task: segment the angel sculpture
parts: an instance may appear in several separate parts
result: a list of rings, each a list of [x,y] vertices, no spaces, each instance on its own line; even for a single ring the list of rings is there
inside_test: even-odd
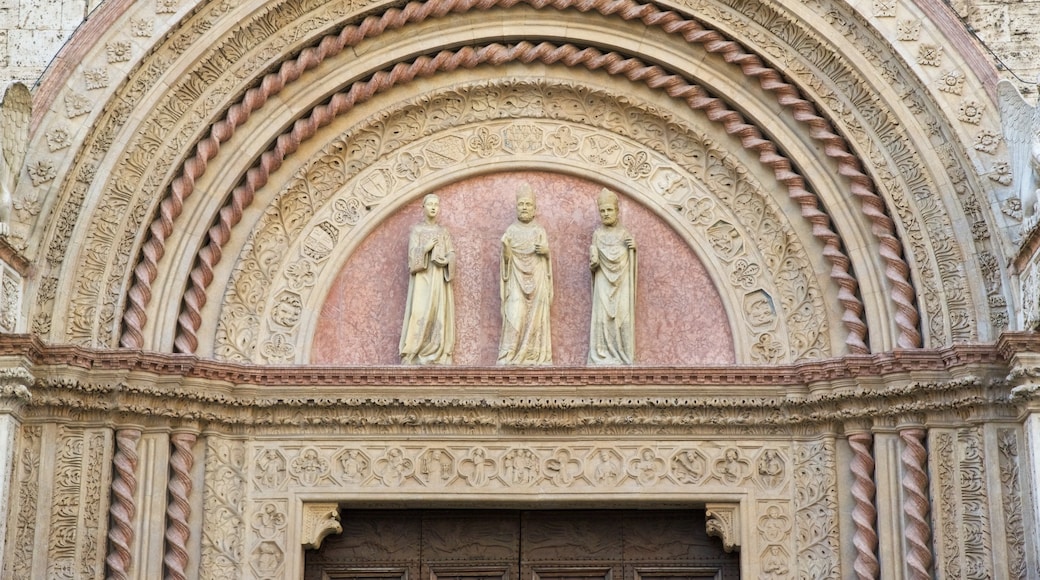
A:
[[[14,83],[6,89],[0,109],[0,128],[3,150],[0,156],[0,236],[9,236],[11,232],[11,215],[13,203],[13,194],[27,153],[32,99],[30,92],[23,83]]]
[[[1022,218],[1022,234],[1029,233],[1040,220],[1040,152],[1040,108],[1027,102],[1015,86],[1007,80],[1002,80],[997,83],[998,104],[1001,116],[1003,134],[1009,151],[1012,180],[1017,190]]]

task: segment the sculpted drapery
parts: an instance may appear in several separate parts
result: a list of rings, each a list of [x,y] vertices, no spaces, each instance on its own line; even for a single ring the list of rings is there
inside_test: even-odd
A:
[[[439,209],[439,198],[431,193],[425,197],[423,203],[425,219],[412,228],[409,241],[408,262],[410,275],[404,320],[399,350],[402,364],[451,364],[455,340],[455,315],[454,298],[451,283],[454,274],[455,254],[448,230],[435,222]]]
[[[552,352],[550,326],[550,308],[553,297],[552,270],[546,231],[533,221],[535,214],[535,198],[529,186],[524,186],[517,195],[517,221],[509,226],[502,238],[502,249],[500,267],[500,288],[502,327],[498,363],[508,365],[536,365],[552,363]]]
[[[602,225],[594,231],[590,252],[590,268],[592,272],[592,305],[588,364],[631,364],[635,359],[635,333],[634,329],[636,286],[636,250],[634,238],[618,221],[618,199],[614,193],[603,189],[597,200]]]

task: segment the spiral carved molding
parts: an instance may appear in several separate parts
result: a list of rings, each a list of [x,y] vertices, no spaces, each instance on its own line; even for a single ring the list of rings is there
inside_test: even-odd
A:
[[[270,172],[278,169],[285,158],[296,150],[302,142],[314,136],[318,129],[379,92],[415,78],[460,68],[471,68],[484,63],[524,62],[563,63],[569,66],[583,66],[591,70],[602,70],[664,90],[672,97],[684,100],[692,109],[705,111],[712,120],[723,124],[728,132],[741,138],[746,147],[756,152],[774,168],[777,179],[787,185],[791,195],[802,204],[803,212],[815,211],[814,234],[824,242],[825,252],[831,260],[834,276],[844,288],[849,301],[844,318],[849,325],[849,336],[865,335],[866,327],[861,320],[862,304],[855,295],[856,282],[848,272],[850,262],[840,249],[840,239],[829,227],[829,218],[816,208],[816,197],[805,190],[803,178],[791,170],[790,161],[777,153],[775,146],[754,127],[743,122],[739,115],[701,89],[657,67],[613,53],[605,54],[590,48],[581,49],[570,45],[520,43],[512,46],[493,44],[478,48],[467,47],[456,52],[444,51],[433,57],[422,57],[411,63],[399,63],[388,73],[378,73],[370,80],[357,83],[348,90],[333,97],[328,105],[315,108],[309,117],[299,120],[290,131],[279,138],[272,149],[263,154],[258,165],[248,171],[243,182],[233,190],[231,204],[220,211],[221,222],[210,230],[209,243],[202,250],[196,267],[190,275],[190,286],[185,295],[176,344],[179,352],[193,352],[197,344],[196,332],[201,322],[200,312],[206,301],[206,287],[213,278],[212,269],[220,258],[222,245],[229,239],[231,229],[241,217],[243,208],[250,203],[257,188],[265,183]],[[858,340],[863,349],[849,348],[862,354],[866,347]]]
[[[136,510],[134,496],[137,487],[136,470],[138,459],[137,446],[142,434],[138,429],[120,429],[115,436],[116,449],[113,459],[114,476],[112,483],[112,503],[110,509],[111,520],[108,533],[109,551],[106,560],[108,571],[107,578],[111,580],[125,580],[129,578],[129,573],[132,562],[132,549],[134,534],[132,523]]]
[[[411,3],[365,19],[360,25],[347,27],[337,35],[324,37],[317,46],[303,50],[298,58],[284,62],[278,72],[267,75],[258,86],[247,91],[242,101],[230,107],[224,119],[213,126],[209,136],[198,143],[194,156],[186,162],[162,203],[134,272],[134,282],[129,292],[120,345],[129,348],[141,348],[147,316],[145,312],[167,239],[187,197],[193,192],[195,180],[205,172],[206,164],[243,123],[272,96],[324,60],[361,41],[389,30],[453,12],[528,4],[536,8],[576,9],[637,20],[683,38],[741,67],[744,74],[757,78],[763,89],[777,95],[778,102],[793,111],[794,119],[809,126],[809,136],[824,143],[824,152],[839,163],[839,173],[849,179],[852,193],[859,199],[877,237],[897,312],[898,346],[908,349],[921,346],[914,292],[893,223],[871,181],[845,143],[793,86],[783,81],[783,77],[737,43],[678,14],[628,0],[435,0],[423,3]],[[220,212],[220,222],[209,231],[210,240],[199,255],[179,321],[176,349],[180,352],[193,352],[197,345],[193,330],[201,323],[199,309],[205,300],[204,289],[212,279],[212,268],[220,258],[220,250],[256,188],[265,183],[273,161],[269,159],[249,171],[236,199]],[[856,282],[848,271],[848,258],[841,253],[839,240],[828,225],[812,194],[791,191],[791,195],[801,206],[803,215],[814,225],[814,234],[824,241],[826,258],[832,263],[832,275],[839,287],[839,298],[844,309],[843,318],[849,333],[846,343],[852,353],[865,353],[866,326],[862,320],[862,305],[856,297]],[[743,146],[757,150],[763,162],[772,165],[777,173],[801,181],[791,170],[789,161],[777,155],[775,147],[731,111],[720,114],[715,108],[714,121],[726,116],[732,118],[726,129],[736,135],[735,125],[741,125]],[[659,87],[681,79],[661,80],[670,76],[656,69],[656,79],[646,81],[650,86]],[[280,144],[300,137],[295,130],[279,138]]]
[[[927,432],[920,428],[902,429],[899,434],[905,445],[901,458],[904,474],[902,481],[904,496],[904,514],[906,518],[907,563],[908,577],[912,580],[928,580],[932,579],[931,568],[933,560],[931,546],[931,531],[929,518],[930,506],[928,491],[929,482],[927,470],[928,453],[923,443]]]
[[[878,543],[878,536],[875,528],[877,513],[875,502],[876,487],[874,481],[874,473],[875,465],[872,453],[873,437],[869,432],[851,434],[848,439],[853,455],[851,466],[853,481],[851,492],[854,500],[852,516],[855,527],[853,541],[856,551],[856,556],[853,567],[857,580],[876,580],[881,570],[876,552]]]
[[[170,439],[172,450],[170,458],[170,474],[168,486],[167,527],[165,535],[166,549],[164,560],[167,580],[186,580],[189,556],[187,551],[190,534],[189,521],[191,509],[190,496],[192,488],[191,472],[194,462],[192,448],[198,436],[193,433],[180,432],[171,434]]]

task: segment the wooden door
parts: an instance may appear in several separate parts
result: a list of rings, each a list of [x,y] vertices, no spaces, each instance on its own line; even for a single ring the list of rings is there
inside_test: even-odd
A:
[[[306,555],[305,576],[307,580],[679,580],[705,579],[734,580],[739,579],[739,555],[725,553],[718,539],[706,537],[704,511],[691,510],[344,510],[342,517],[344,533],[326,539],[321,549]]]

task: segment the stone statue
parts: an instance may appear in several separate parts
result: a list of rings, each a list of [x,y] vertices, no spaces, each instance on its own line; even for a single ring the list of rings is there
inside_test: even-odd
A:
[[[508,365],[534,365],[551,364],[552,358],[550,327],[550,308],[553,298],[552,270],[546,231],[534,221],[536,207],[534,194],[529,185],[524,184],[516,196],[517,221],[509,226],[502,238],[502,251],[500,265],[500,288],[502,327],[498,363]]]
[[[455,339],[455,315],[453,291],[451,283],[454,276],[455,254],[450,236],[446,228],[437,224],[436,219],[439,212],[439,197],[430,193],[423,200],[424,220],[412,228],[409,240],[408,265],[410,274],[406,305],[399,351],[402,364],[451,364]]]
[[[0,151],[0,236],[10,236],[11,216],[13,204],[13,194],[27,153],[32,100],[29,90],[21,83],[14,83],[6,89],[0,109],[0,138],[2,138],[2,151]]]
[[[618,195],[604,188],[596,199],[602,224],[594,231],[590,251],[590,268],[592,272],[592,307],[588,364],[632,364],[635,358],[635,333],[634,328],[636,289],[636,244],[631,234],[619,222]]]

